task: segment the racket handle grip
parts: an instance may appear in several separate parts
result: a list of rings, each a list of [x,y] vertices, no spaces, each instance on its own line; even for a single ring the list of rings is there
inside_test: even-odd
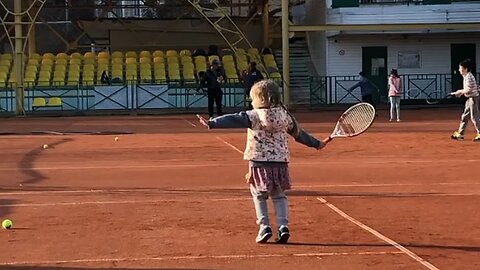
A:
[[[322,142],[326,144],[327,143],[328,143],[333,140],[332,137],[329,136],[322,141]]]

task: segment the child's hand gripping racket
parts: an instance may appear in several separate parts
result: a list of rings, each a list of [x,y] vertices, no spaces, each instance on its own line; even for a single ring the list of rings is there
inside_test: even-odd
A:
[[[338,137],[352,137],[360,135],[364,132],[372,125],[375,118],[375,108],[371,104],[365,103],[360,103],[352,106],[343,113],[340,117],[333,131],[330,136],[323,140],[324,143],[327,143]]]

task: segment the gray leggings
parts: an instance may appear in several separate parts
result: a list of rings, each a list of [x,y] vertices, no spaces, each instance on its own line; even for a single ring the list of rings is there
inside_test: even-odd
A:
[[[477,95],[476,97],[470,97],[466,102],[464,111],[461,117],[461,121],[459,127],[458,132],[463,135],[470,119],[473,123],[476,130],[477,134],[480,134],[480,124],[479,103],[479,99],[480,99]]]
[[[394,120],[396,114],[396,119],[399,120],[400,120],[400,97],[398,96],[391,96],[389,97],[390,101],[390,120]]]

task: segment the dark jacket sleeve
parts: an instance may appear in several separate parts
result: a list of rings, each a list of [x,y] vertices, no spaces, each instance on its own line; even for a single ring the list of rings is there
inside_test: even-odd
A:
[[[306,146],[314,148],[319,149],[323,148],[325,145],[324,143],[318,140],[302,128],[299,128],[298,132],[290,134],[294,137],[294,138],[296,142],[300,143]]]
[[[251,127],[251,123],[246,112],[239,112],[241,113],[222,115],[224,116],[217,117],[213,119],[208,121],[208,125],[210,129],[231,128],[249,128]]]

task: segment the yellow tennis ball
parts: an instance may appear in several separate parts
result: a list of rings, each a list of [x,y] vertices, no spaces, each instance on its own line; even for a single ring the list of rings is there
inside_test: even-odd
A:
[[[119,141],[119,137],[115,137],[114,141],[115,139],[115,141]]]
[[[48,149],[49,145],[48,147],[48,144],[44,144],[43,147],[43,149]]]
[[[2,226],[4,229],[8,229],[12,228],[13,224],[11,220],[7,219],[5,219],[4,221],[3,219]]]

